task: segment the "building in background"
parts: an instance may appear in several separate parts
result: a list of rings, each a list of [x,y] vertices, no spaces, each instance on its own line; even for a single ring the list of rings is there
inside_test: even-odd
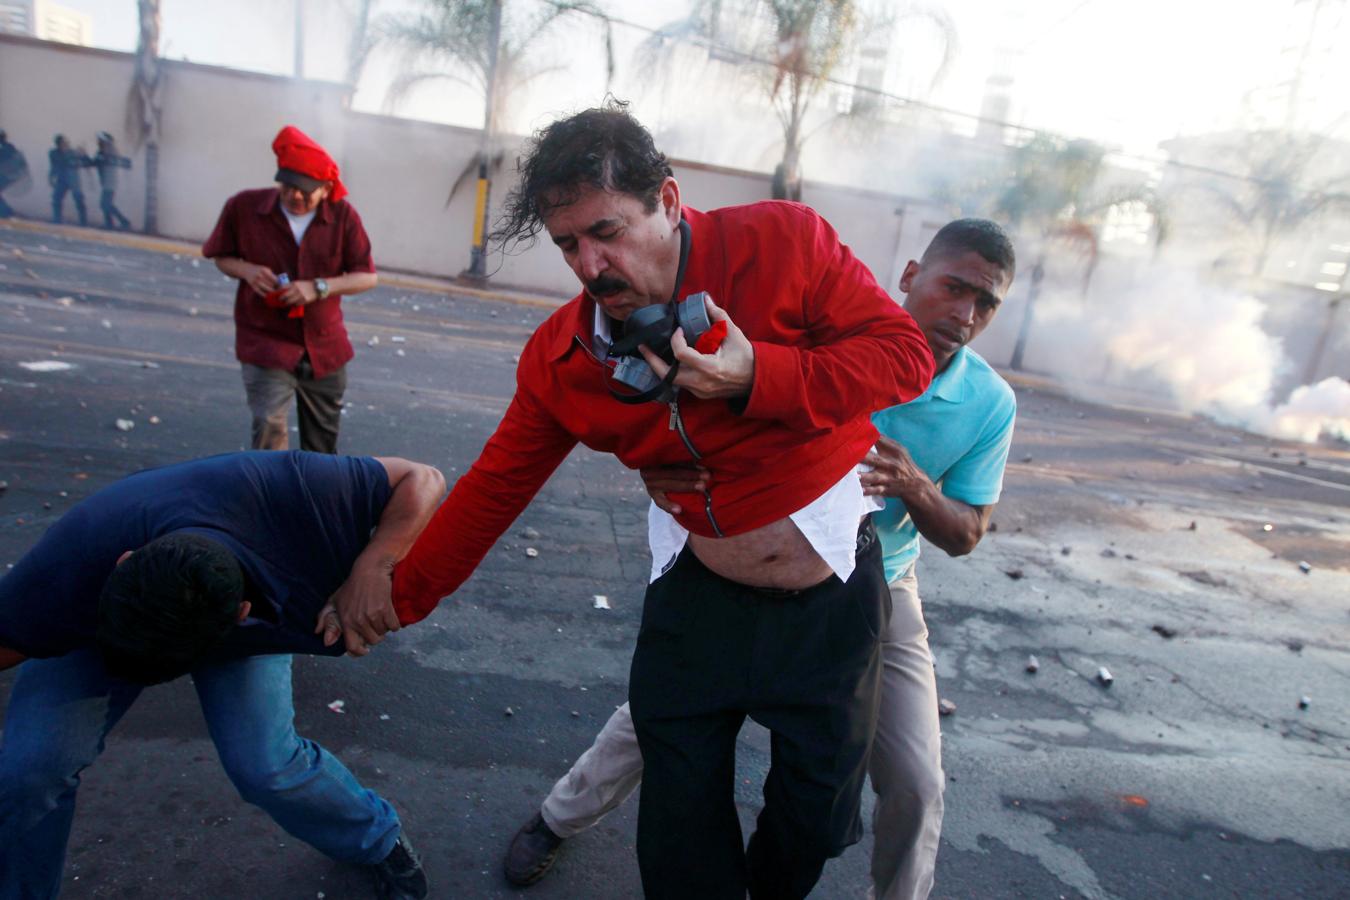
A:
[[[46,0],[0,0],[0,31],[30,36],[41,39],[82,46],[92,46],[92,16]]]

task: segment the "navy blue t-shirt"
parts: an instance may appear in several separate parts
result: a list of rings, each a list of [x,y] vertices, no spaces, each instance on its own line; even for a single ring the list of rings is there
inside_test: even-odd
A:
[[[265,603],[273,604],[275,624],[250,615],[211,658],[224,659],[267,653],[342,654],[342,641],[327,649],[313,632],[320,608],[348,576],[356,558],[366,546],[392,492],[385,467],[370,457],[346,457],[296,451],[230,453],[138,472],[88,497],[63,516],[0,582],[0,645],[34,658],[53,657],[94,644],[98,597],[119,556],[173,531],[191,531],[220,542],[233,552]]]

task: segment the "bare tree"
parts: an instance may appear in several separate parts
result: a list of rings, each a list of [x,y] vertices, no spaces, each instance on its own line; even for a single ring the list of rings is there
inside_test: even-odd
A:
[[[161,17],[159,0],[138,0],[139,33],[134,74],[128,100],[126,115],[127,130],[131,136],[133,147],[145,146],[145,178],[146,190],[144,220],[144,231],[149,234],[158,234],[158,167],[159,145],[161,134],[163,75],[159,53]]]
[[[449,80],[479,89],[484,103],[482,136],[478,153],[453,183],[451,198],[475,170],[478,188],[470,263],[462,275],[476,279],[487,278],[485,242],[489,231],[491,177],[500,166],[499,128],[514,93],[548,68],[539,64],[537,41],[562,18],[571,15],[588,17],[602,29],[606,55],[607,79],[613,75],[613,39],[610,18],[598,4],[589,2],[525,2],[518,0],[425,0],[422,13],[382,17],[376,25],[380,40],[405,52],[406,68],[392,82],[385,101],[394,105],[415,87],[430,81]]]

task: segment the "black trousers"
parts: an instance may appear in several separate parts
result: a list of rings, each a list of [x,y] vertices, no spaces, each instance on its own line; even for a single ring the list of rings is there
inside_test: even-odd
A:
[[[669,572],[648,587],[630,678],[630,705],[644,764],[637,847],[644,892],[648,898],[724,898],[764,900],[806,897],[828,861],[861,838],[861,792],[880,703],[880,639],[891,610],[879,543],[869,522],[860,533],[857,567],[846,584],[834,576],[813,588],[789,594],[764,591],[726,580],[705,568],[687,546]],[[764,807],[745,850],[733,795],[736,738],[747,715],[771,731],[771,764],[764,788]]]

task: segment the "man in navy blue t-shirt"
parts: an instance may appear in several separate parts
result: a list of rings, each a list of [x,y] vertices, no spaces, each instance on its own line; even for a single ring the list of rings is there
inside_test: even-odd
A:
[[[391,616],[388,574],[436,509],[445,487],[436,469],[397,458],[342,457],[293,451],[235,453],[139,472],[89,497],[60,519],[0,582],[0,670],[23,662],[11,693],[0,751],[0,899],[57,896],[80,772],[98,756],[105,737],[146,685],[191,673],[212,739],[227,773],[244,798],[265,810],[287,831],[335,859],[371,866],[385,897],[425,897],[427,880],[390,804],[362,786],[336,758],[294,732],[290,654],[362,654],[379,639],[366,617]]]

